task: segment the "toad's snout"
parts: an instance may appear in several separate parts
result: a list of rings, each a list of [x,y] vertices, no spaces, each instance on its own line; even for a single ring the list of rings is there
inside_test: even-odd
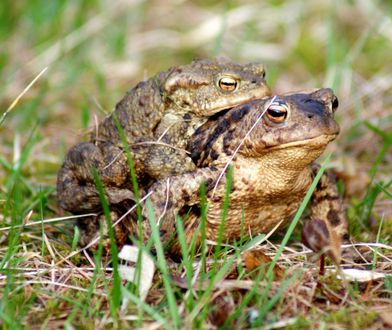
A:
[[[327,109],[333,113],[338,109],[339,103],[338,99],[334,92],[331,88],[322,88],[318,90],[309,95],[309,100],[316,100],[314,99],[321,101],[325,105]]]

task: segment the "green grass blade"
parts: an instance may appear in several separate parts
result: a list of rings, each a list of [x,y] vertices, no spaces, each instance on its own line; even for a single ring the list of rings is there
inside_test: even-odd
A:
[[[123,286],[122,291],[123,296],[131,301],[137,306],[142,309],[149,315],[154,319],[160,323],[164,328],[169,329],[173,329],[171,324],[168,323],[166,319],[162,316],[153,308],[147,304],[145,303],[138,297],[125,288]]]
[[[109,205],[107,199],[106,199],[103,185],[99,177],[98,171],[93,168],[92,171],[94,179],[99,195],[105,218],[107,225],[110,242],[110,250],[112,259],[113,271],[113,283],[111,291],[111,297],[110,301],[111,309],[112,316],[114,320],[117,318],[117,312],[120,306],[121,300],[121,281],[118,270],[119,261],[118,258],[118,249],[116,244],[116,240],[112,224],[110,213]]]
[[[181,320],[179,315],[175,297],[173,289],[171,283],[169,271],[166,262],[162,244],[160,238],[159,229],[156,223],[155,215],[151,203],[149,199],[147,199],[146,204],[147,212],[151,228],[151,233],[155,248],[157,256],[157,265],[162,273],[163,281],[168,302],[168,306],[169,310],[172,320],[174,329],[179,329],[181,324]]]

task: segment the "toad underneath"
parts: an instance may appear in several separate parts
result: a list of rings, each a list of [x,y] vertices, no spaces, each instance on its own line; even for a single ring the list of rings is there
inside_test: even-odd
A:
[[[270,232],[281,220],[283,225],[289,221],[298,209],[319,168],[315,161],[323,152],[328,144],[335,139],[339,132],[339,127],[333,117],[339,102],[330,88],[311,91],[280,95],[250,102],[232,109],[222,116],[211,118],[193,134],[187,148],[198,169],[154,183],[148,191],[156,219],[159,219],[162,239],[167,240],[172,234],[175,228],[175,218],[179,213],[183,218],[186,238],[189,243],[194,235],[200,236],[198,229],[200,221],[200,185],[205,184],[207,204],[208,208],[206,218],[206,239],[217,240],[222,216],[222,207],[226,192],[226,172],[229,165],[233,170],[228,210],[223,227],[223,240],[236,240],[243,233],[254,235]],[[326,172],[321,178],[313,194],[310,207],[311,219],[317,219],[324,222],[329,233],[333,233],[343,241],[348,240],[348,228],[341,200],[333,177]],[[125,221],[122,225],[130,232],[135,233],[135,221]],[[145,239],[149,237],[148,221],[144,221]],[[180,246],[175,241],[171,251],[178,252]],[[145,217],[148,212],[144,209]]]

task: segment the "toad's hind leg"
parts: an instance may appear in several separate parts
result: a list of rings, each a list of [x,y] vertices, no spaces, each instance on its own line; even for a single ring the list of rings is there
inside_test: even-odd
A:
[[[96,169],[103,187],[109,203],[118,203],[124,200],[133,198],[133,194],[130,189],[124,189],[124,184],[126,183],[129,171],[127,161],[121,149],[110,143],[103,143],[98,146],[89,142],[85,142],[77,145],[71,148],[66,157],[63,165],[59,172],[57,180],[57,193],[60,206],[64,209],[75,214],[89,212],[99,211],[101,208],[101,203],[94,179],[92,169]]]
[[[137,237],[138,233],[138,225],[132,214],[123,214],[131,207],[128,205],[116,205],[110,211],[109,218],[108,220],[104,214],[77,219],[76,225],[80,232],[79,245],[84,248],[86,248],[91,252],[96,252],[101,243],[105,255],[110,255],[111,249],[110,230],[112,230],[117,247],[121,249],[125,244],[130,242],[129,238],[132,236]]]

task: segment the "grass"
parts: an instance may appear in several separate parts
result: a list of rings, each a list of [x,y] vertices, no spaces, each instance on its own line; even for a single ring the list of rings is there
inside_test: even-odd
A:
[[[208,328],[285,327],[293,329],[313,328],[370,328],[379,329],[391,327],[392,269],[392,183],[391,134],[392,126],[391,71],[392,7],[388,2],[376,1],[258,1],[219,3],[204,1],[172,3],[118,1],[112,5],[103,1],[44,1],[16,2],[4,0],[0,5],[0,38],[3,46],[0,55],[0,103],[2,116],[0,120],[0,321],[4,329],[33,328],[165,328]],[[369,243],[357,247],[361,260],[350,266],[378,271],[388,275],[385,279],[366,283],[348,283],[347,287],[332,274],[317,280],[318,265],[298,242],[298,228],[290,228],[284,238],[279,236],[248,238],[215,248],[204,242],[202,252],[213,248],[213,253],[199,253],[194,244],[185,244],[181,221],[176,222],[183,259],[178,264],[164,258],[157,231],[153,226],[152,242],[158,252],[154,259],[157,270],[147,298],[143,302],[134,286],[118,279],[117,262],[104,257],[100,251],[91,258],[82,251],[75,253],[76,241],[72,223],[57,205],[55,195],[56,174],[67,149],[78,141],[86,140],[87,129],[111,110],[124,93],[139,81],[173,65],[185,63],[196,57],[210,57],[224,55],[243,63],[251,61],[266,63],[268,83],[278,92],[323,86],[332,86],[341,101],[337,117],[342,133],[326,152],[332,154],[329,164],[338,174],[354,242]],[[254,246],[276,262],[275,268],[262,265],[251,273],[243,266],[244,251]],[[277,279],[277,266],[282,270],[283,278]],[[124,297],[130,301],[123,306]]]

